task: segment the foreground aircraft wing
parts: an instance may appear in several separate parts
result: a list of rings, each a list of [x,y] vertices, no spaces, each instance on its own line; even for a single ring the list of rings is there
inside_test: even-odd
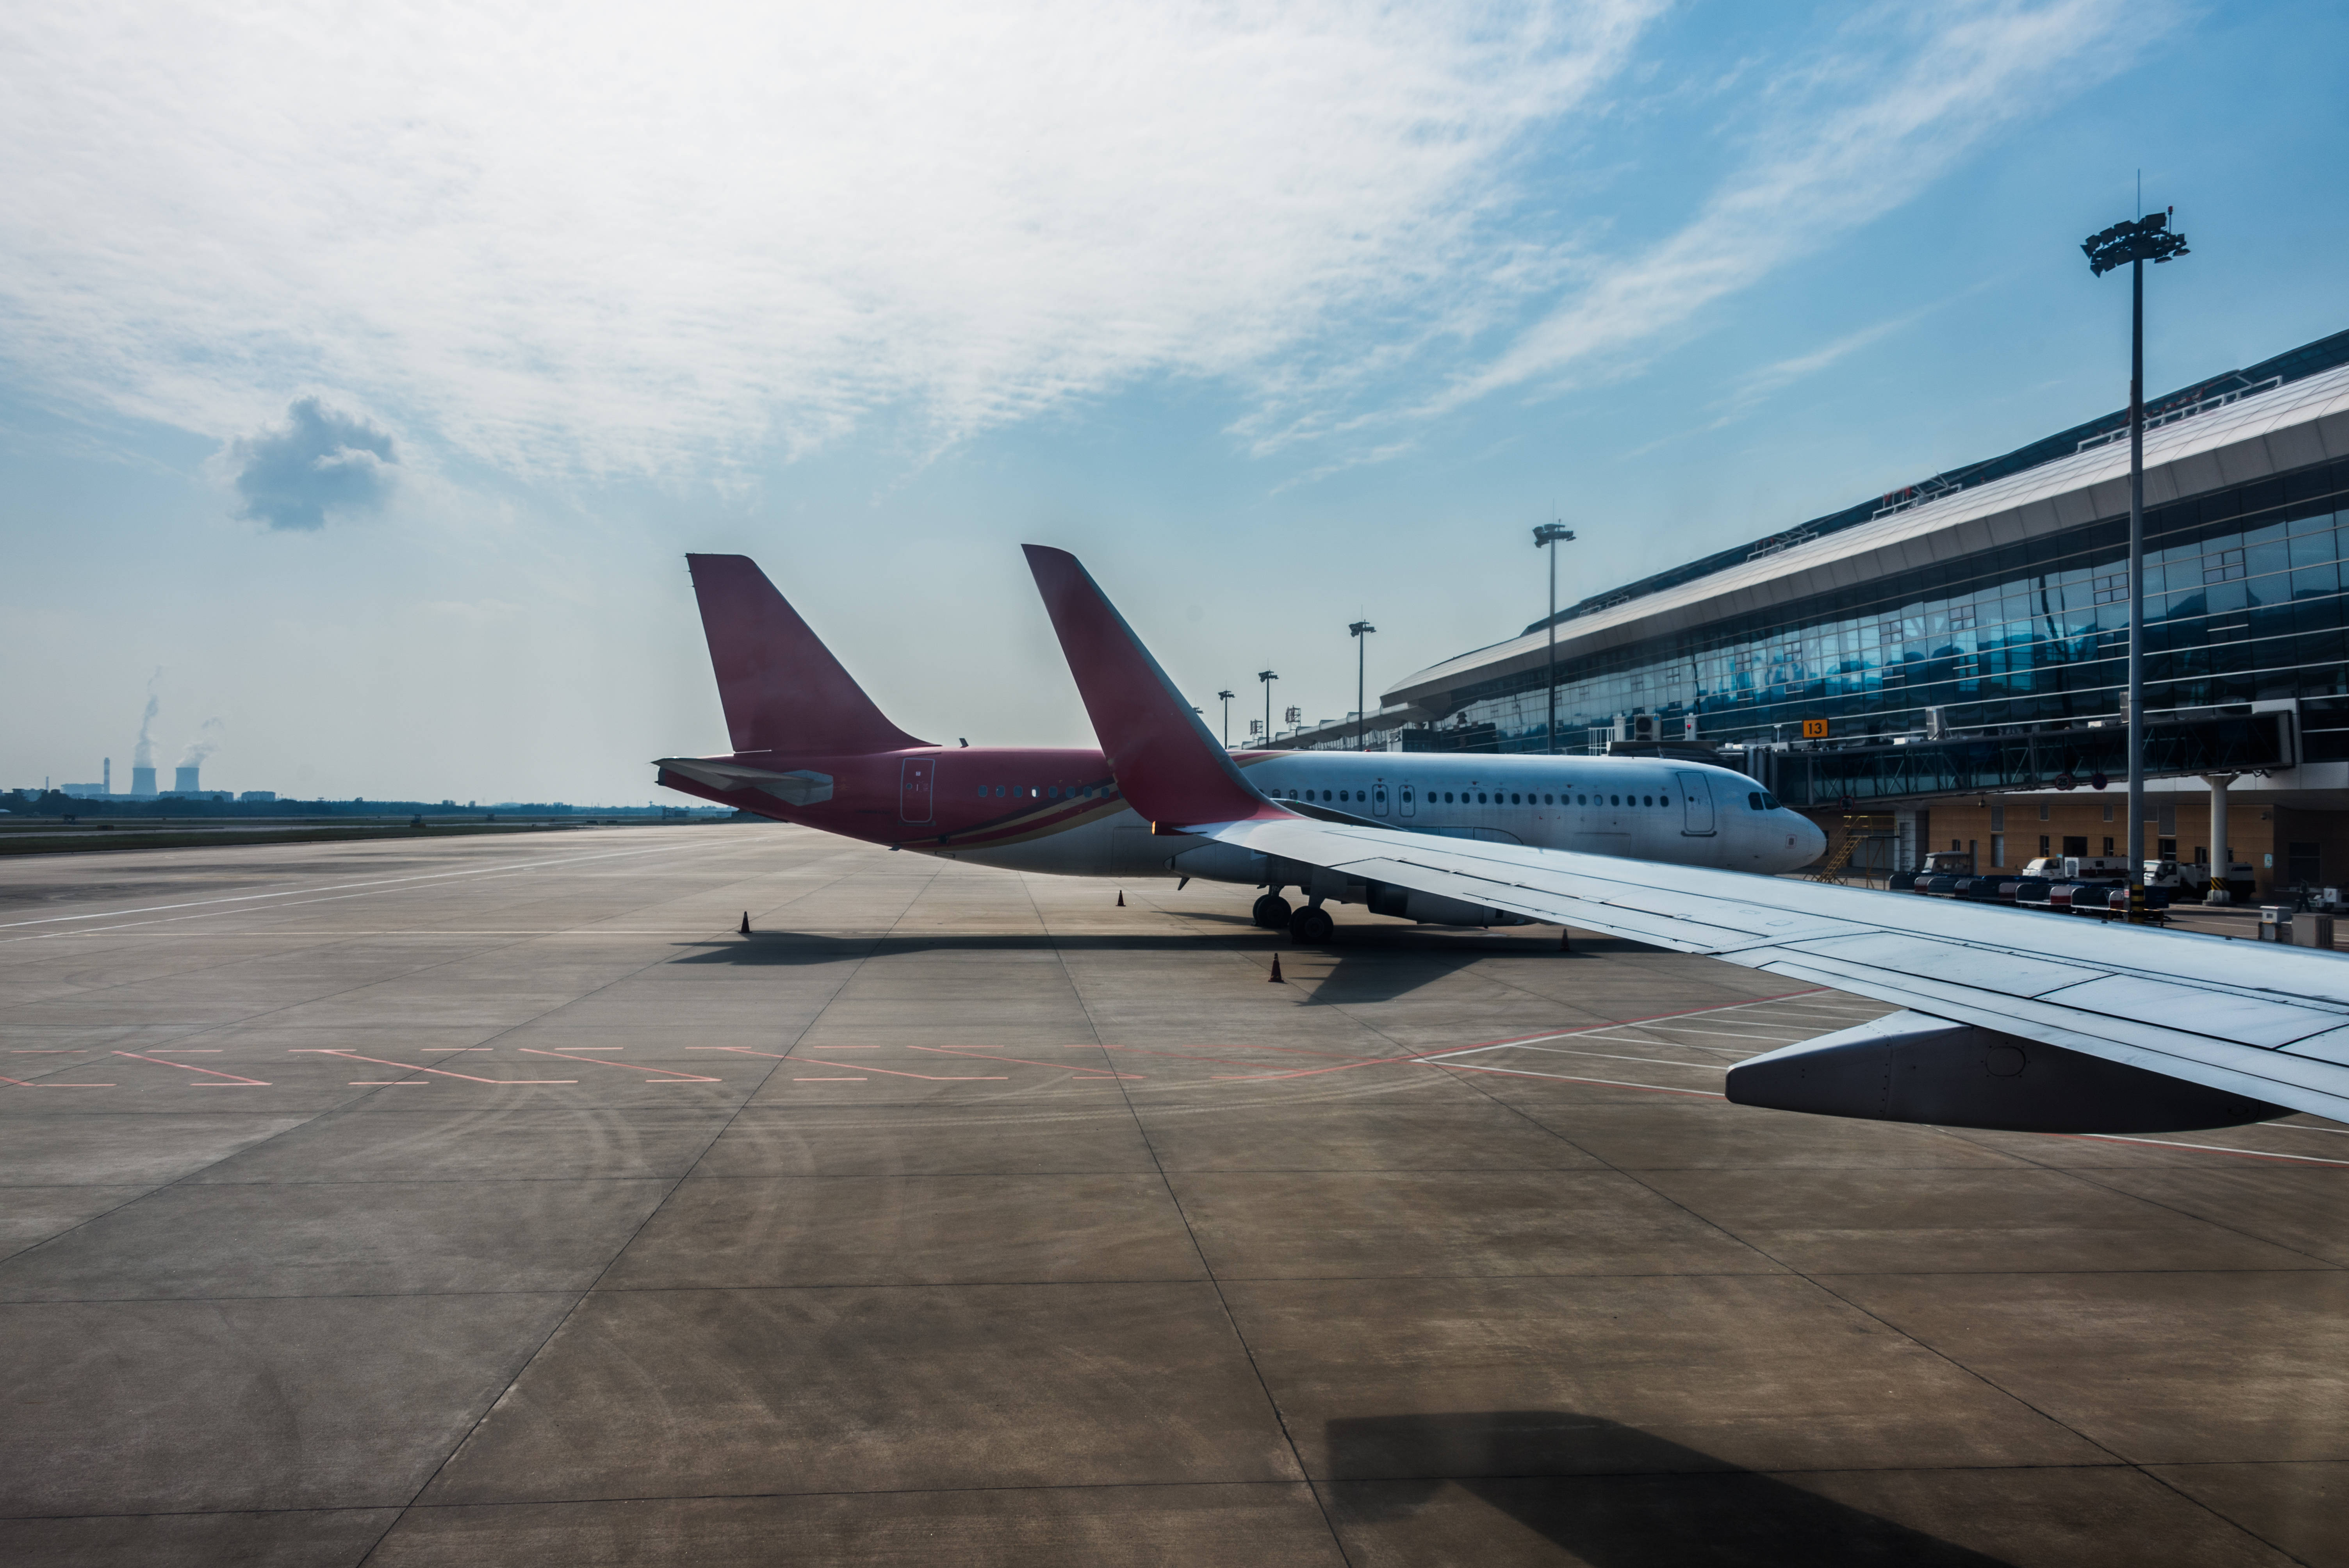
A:
[[[1122,792],[1163,830],[1205,835],[1268,856],[1268,877],[1305,885],[1392,886],[1694,954],[1891,1003],[1907,1012],[1743,1062],[1729,1074],[1729,1098],[1744,1103],[1944,1124],[2076,1131],[2163,1130],[2263,1119],[2282,1107],[2349,1121],[2349,961],[2316,952],[1934,901],[1777,878],[1504,844],[1465,841],[1299,817],[1258,794],[1224,756],[1167,678],[1072,555],[1031,545],[1029,559]]]

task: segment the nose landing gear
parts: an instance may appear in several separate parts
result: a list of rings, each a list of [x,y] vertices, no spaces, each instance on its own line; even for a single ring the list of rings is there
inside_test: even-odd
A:
[[[1290,904],[1276,892],[1270,892],[1257,900],[1252,910],[1252,917],[1256,924],[1265,929],[1277,930],[1288,923],[1291,912]]]

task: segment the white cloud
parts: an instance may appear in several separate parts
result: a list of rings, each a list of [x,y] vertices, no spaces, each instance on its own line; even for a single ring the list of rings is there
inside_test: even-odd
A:
[[[1526,284],[1486,242],[1516,153],[1619,70],[1660,0],[1593,0],[1578,7],[918,5],[811,7],[17,7],[0,25],[0,315],[17,374],[46,391],[223,437],[274,417],[298,387],[335,389],[510,468],[667,471],[775,445],[805,451],[887,410],[914,410],[926,440],[949,440],[1154,373],[1236,377],[1268,388],[1374,322],[1364,354],[1488,314]]]

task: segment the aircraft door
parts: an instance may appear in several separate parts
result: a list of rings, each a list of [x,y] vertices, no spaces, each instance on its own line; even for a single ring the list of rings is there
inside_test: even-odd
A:
[[[1406,817],[1416,816],[1416,788],[1411,781],[1404,781],[1397,786],[1399,797],[1398,807],[1400,816]]]
[[[1715,815],[1707,778],[1700,772],[1675,772],[1674,777],[1683,801],[1684,816],[1683,834],[1692,836],[1710,836],[1715,832]]]
[[[926,823],[932,820],[936,760],[933,757],[905,759],[901,772],[901,820],[909,823]]]
[[[1374,782],[1372,793],[1373,812],[1375,816],[1383,817],[1389,815],[1391,810],[1390,786],[1384,779]]]

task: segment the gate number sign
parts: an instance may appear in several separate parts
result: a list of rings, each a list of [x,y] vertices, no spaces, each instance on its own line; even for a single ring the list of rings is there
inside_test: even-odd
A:
[[[1802,737],[1806,739],[1824,738],[1828,737],[1828,720],[1822,718],[1802,720]]]

